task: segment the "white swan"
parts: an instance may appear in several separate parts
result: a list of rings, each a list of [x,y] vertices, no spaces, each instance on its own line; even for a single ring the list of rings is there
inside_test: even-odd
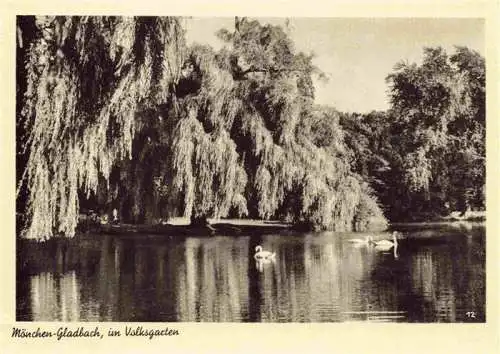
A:
[[[370,241],[376,246],[374,247],[378,250],[389,250],[394,247],[395,249],[398,245],[397,237],[397,232],[393,232],[392,236],[393,240],[391,242],[390,240]]]
[[[261,246],[259,245],[255,247],[255,252],[254,258],[257,260],[271,260],[275,258],[276,254],[277,253],[263,250]]]

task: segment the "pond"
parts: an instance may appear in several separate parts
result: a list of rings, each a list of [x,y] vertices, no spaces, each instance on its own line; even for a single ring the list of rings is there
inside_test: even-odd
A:
[[[390,322],[485,322],[485,229],[483,225],[461,224],[457,225],[427,225],[400,227],[397,249],[382,251],[370,245],[355,245],[348,241],[353,238],[363,238],[367,233],[303,233],[257,236],[173,237],[157,236],[83,235],[69,242],[50,242],[44,245],[23,243],[18,249],[16,317],[18,321],[78,321],[157,322],[336,322],[359,321]],[[255,261],[254,254],[257,245],[277,253],[273,261],[261,263]],[[390,233],[373,234],[376,239],[390,239]]]

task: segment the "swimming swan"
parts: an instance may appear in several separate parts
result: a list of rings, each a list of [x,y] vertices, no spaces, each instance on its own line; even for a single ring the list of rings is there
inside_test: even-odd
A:
[[[254,258],[257,260],[270,260],[275,258],[276,254],[275,252],[264,251],[260,245],[259,245],[255,247],[255,253]]]
[[[376,249],[381,250],[388,250],[395,246],[395,249],[398,245],[397,236],[396,238],[397,232],[393,232],[392,236],[393,240],[391,241],[389,240],[371,241],[375,246]]]

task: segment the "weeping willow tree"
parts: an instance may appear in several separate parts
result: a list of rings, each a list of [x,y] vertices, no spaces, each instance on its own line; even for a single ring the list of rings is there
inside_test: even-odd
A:
[[[312,63],[312,57],[296,52],[288,34],[280,26],[262,25],[256,21],[236,18],[234,31],[222,30],[217,35],[228,44],[218,52],[204,46],[194,46],[190,52],[192,68],[200,82],[198,91],[179,100],[178,104],[186,112],[178,124],[173,143],[173,186],[184,199],[184,215],[200,217],[204,215],[224,216],[231,212],[244,213],[256,218],[280,218],[320,229],[350,230],[354,227],[363,228],[369,224],[358,221],[362,208],[366,214],[384,220],[380,208],[359,177],[352,173],[346,156],[342,155],[343,146],[341,130],[335,117],[330,117],[332,140],[327,146],[315,143],[315,133],[307,129],[316,116],[326,113],[313,105],[314,95],[312,75],[323,75]]]
[[[18,75],[25,83],[19,117],[21,134],[19,140],[24,149],[23,174],[20,178],[19,193],[26,196],[25,211],[27,221],[23,235],[29,238],[44,239],[56,234],[74,236],[81,202],[92,199],[118,209],[123,220],[133,222],[151,222],[157,217],[181,215],[191,218],[192,223],[204,222],[207,217],[244,216],[285,219],[319,229],[345,230],[368,228],[370,218],[385,219],[365,182],[352,171],[337,116],[327,109],[314,105],[313,75],[323,75],[312,63],[312,57],[296,52],[288,35],[282,28],[237,18],[234,31],[221,30],[218,35],[227,43],[219,52],[201,44],[186,48],[179,18],[125,17],[36,17],[29,26],[21,20],[17,31],[26,62],[18,66]]]
[[[116,162],[131,158],[132,144],[137,128],[137,116],[149,108],[153,108],[167,100],[172,94],[172,86],[178,79],[183,60],[184,34],[178,18],[128,17],[42,17],[31,18],[30,29],[24,26],[30,20],[18,21],[18,45],[25,48],[25,62],[21,64],[24,70],[25,90],[19,119],[25,132],[20,143],[24,149],[26,165],[18,189],[27,191],[25,209],[27,224],[24,231],[24,237],[38,239],[49,238],[56,233],[73,236],[77,225],[79,210],[79,192],[83,191],[87,196],[97,191],[102,183],[109,183],[110,175]]]

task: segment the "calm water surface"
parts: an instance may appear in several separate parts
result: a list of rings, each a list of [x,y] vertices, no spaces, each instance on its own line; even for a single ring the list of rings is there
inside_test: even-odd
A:
[[[65,244],[50,243],[42,247],[31,245],[18,247],[17,304],[17,321],[151,321],[266,322],[335,322],[358,321],[425,322],[485,322],[485,228],[466,224],[458,227],[409,228],[401,231],[398,251],[382,252],[371,247],[350,245],[347,240],[366,236],[359,233],[331,233],[225,237],[192,237],[171,239],[164,237],[121,237],[105,235],[89,235]],[[275,263],[257,264],[253,257],[255,245],[277,253]],[[389,234],[379,233],[376,238],[389,238]]]

